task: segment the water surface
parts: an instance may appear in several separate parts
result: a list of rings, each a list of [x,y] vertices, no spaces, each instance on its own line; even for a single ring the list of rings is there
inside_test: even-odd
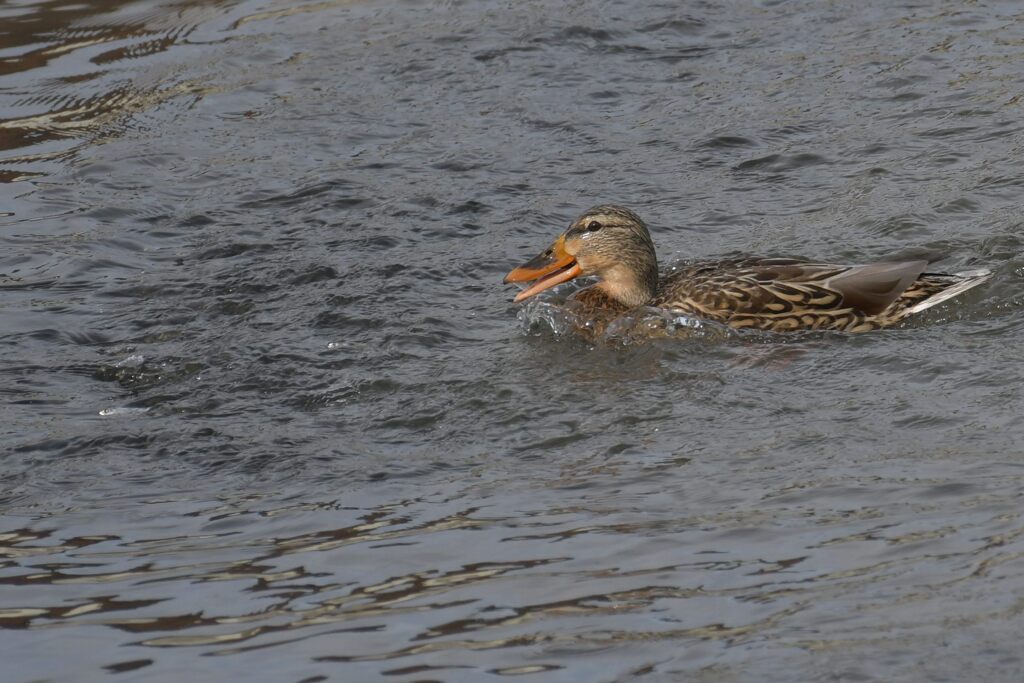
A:
[[[5,680],[496,681],[1020,681],[1024,591],[1024,410],[1021,68],[1024,16],[1017,2],[683,2],[243,2],[27,2],[0,8],[0,650]],[[771,337],[703,334],[638,343],[592,343],[564,331],[553,314],[566,288],[523,310],[501,276],[541,248],[581,210],[600,202],[625,203],[648,220],[663,262],[747,253],[849,261],[927,257],[940,270],[992,268],[992,282],[896,331]]]

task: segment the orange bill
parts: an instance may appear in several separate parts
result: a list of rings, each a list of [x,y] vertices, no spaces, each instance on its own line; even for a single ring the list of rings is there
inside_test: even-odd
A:
[[[580,266],[573,257],[564,250],[564,236],[560,236],[551,247],[521,266],[511,271],[504,279],[505,283],[534,281],[532,285],[520,292],[515,298],[514,302],[520,302],[550,288],[579,276],[581,272]]]

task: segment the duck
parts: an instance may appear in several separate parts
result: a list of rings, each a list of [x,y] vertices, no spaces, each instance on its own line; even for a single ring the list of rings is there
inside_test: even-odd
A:
[[[926,260],[879,262],[856,265],[841,265],[790,258],[748,257],[699,261],[679,266],[666,276],[660,275],[655,247],[646,223],[632,210],[613,204],[602,204],[585,211],[541,253],[509,272],[503,282],[527,284],[513,300],[520,303],[556,286],[579,277],[595,276],[597,283],[575,293],[572,298],[587,305],[619,313],[646,306],[663,309],[697,319],[713,321],[735,329],[749,328],[777,332],[812,330],[862,332],[890,327],[988,281],[991,271],[979,270],[960,273],[932,273]]]

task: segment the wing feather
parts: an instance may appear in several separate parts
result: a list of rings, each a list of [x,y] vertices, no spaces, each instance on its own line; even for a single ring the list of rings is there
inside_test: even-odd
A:
[[[877,315],[897,300],[920,276],[928,265],[927,261],[919,261],[878,263],[850,267],[844,272],[827,279],[823,284],[827,288],[837,292],[841,295],[845,304],[868,315]]]

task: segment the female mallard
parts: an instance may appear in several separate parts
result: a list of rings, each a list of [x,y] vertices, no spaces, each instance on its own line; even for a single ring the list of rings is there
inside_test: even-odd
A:
[[[625,310],[645,305],[678,311],[689,316],[720,322],[734,328],[756,328],[775,331],[808,330],[838,330],[861,332],[889,326],[985,282],[991,274],[985,270],[958,274],[925,273],[927,261],[886,262],[863,265],[834,265],[779,258],[750,258],[699,262],[688,265],[660,280],[654,246],[645,223],[633,211],[614,205],[600,205],[584,213],[545,251],[508,274],[504,282],[534,282],[514,298],[517,303],[578,276],[597,275],[599,283],[576,294],[582,300]]]

